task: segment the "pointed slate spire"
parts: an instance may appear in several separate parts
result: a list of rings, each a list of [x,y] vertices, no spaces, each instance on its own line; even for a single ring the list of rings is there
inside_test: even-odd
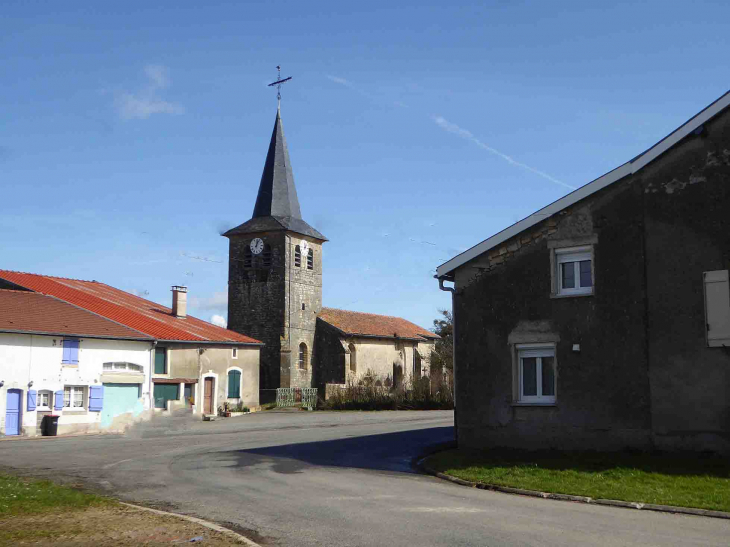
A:
[[[261,179],[256,202],[253,213],[252,218],[272,216],[302,219],[290,160],[279,109],[277,109],[276,119]]]
[[[328,241],[326,237],[302,219],[300,207],[298,199],[290,160],[284,133],[279,109],[277,109],[276,119],[260,183],[252,218],[244,223],[223,233],[224,237],[262,232],[282,230],[294,232],[310,236],[323,241]]]

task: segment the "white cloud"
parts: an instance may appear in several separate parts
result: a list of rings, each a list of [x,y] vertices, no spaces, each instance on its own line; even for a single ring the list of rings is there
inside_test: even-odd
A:
[[[544,172],[523,163],[516,161],[511,157],[495,149],[484,143],[477,138],[469,131],[460,127],[457,125],[448,121],[440,116],[432,116],[433,121],[444,130],[470,141],[491,153],[500,157],[509,163],[527,170],[536,174],[552,182],[573,190],[576,188],[559,180]]]
[[[184,107],[179,103],[166,101],[160,96],[160,92],[169,87],[171,82],[168,69],[161,65],[148,65],[143,69],[148,80],[147,85],[137,92],[121,92],[115,99],[115,103],[119,116],[124,119],[146,119],[155,114],[168,114],[179,115],[185,112]]]
[[[210,322],[215,325],[225,328],[227,328],[227,324],[226,320],[223,316],[215,314],[211,316],[211,318]]]
[[[200,310],[211,310],[215,311],[227,308],[228,300],[227,292],[215,292],[211,297],[199,297],[191,296],[189,300],[191,307]]]

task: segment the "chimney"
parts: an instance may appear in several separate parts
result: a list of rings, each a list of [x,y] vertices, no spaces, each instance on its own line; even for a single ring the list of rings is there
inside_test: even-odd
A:
[[[172,291],[173,295],[172,302],[172,314],[176,317],[185,318],[187,314],[187,287],[183,286],[172,286]]]

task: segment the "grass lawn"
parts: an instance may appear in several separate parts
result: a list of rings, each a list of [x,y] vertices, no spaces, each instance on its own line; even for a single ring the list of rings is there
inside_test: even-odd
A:
[[[542,452],[494,449],[487,451],[450,450],[430,456],[425,462],[433,469],[468,481],[556,493],[579,495],[598,498],[717,510],[730,512],[730,461],[721,457],[700,455],[682,456],[664,454],[561,452]]]
[[[123,546],[180,544],[196,537],[203,538],[205,545],[218,546],[235,545],[236,541],[223,534],[173,516],[155,514],[124,506],[113,500],[43,480],[34,480],[0,474],[0,546],[31,545],[71,545],[87,547],[102,545],[119,545]]]

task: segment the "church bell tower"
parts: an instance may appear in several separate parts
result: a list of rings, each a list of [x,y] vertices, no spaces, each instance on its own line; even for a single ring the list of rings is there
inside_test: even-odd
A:
[[[260,398],[262,402],[274,400],[277,387],[312,387],[312,356],[316,318],[322,306],[322,245],[327,239],[302,218],[280,114],[278,110],[251,220],[222,234],[229,239],[228,328],[264,341],[260,361]]]

